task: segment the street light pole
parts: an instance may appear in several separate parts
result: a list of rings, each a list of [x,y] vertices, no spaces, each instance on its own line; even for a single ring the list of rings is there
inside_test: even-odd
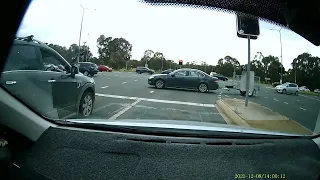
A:
[[[78,46],[79,47],[77,59],[77,63],[79,63],[80,57],[80,46],[82,31],[82,27],[83,23],[84,13],[87,8],[84,8],[80,3],[80,7],[81,6],[83,11],[81,21],[80,32]]]
[[[284,83],[283,82],[283,66],[282,51],[282,39],[281,34],[282,26],[279,30],[277,29],[269,29],[271,30],[275,30],[279,32],[280,40],[280,47],[281,53],[280,57],[281,59],[281,75],[280,84]]]

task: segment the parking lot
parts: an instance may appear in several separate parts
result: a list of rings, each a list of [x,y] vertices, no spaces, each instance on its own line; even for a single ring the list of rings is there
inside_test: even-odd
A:
[[[202,93],[191,90],[157,89],[147,84],[148,74],[138,74],[131,72],[103,72],[94,76],[96,87],[96,99],[92,116],[87,117],[91,119],[103,119],[107,120],[124,119],[146,119],[169,120],[182,120],[221,123],[226,124],[226,122],[219,112],[216,107],[216,101],[221,98],[243,98],[236,89],[228,91],[221,88],[217,90],[206,93]],[[314,129],[319,111],[320,103],[320,98],[316,97],[303,95],[295,96],[276,93],[271,86],[261,85],[261,89],[256,96],[250,98],[249,100],[258,103],[294,120],[311,130]],[[227,82],[220,82],[222,88]],[[75,116],[67,116],[67,118],[78,118]]]

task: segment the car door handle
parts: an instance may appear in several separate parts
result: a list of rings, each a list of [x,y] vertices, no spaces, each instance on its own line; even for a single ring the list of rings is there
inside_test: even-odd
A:
[[[16,81],[6,81],[7,86],[8,85],[11,85],[16,84]]]
[[[52,79],[47,81],[50,83],[56,82],[56,80]]]

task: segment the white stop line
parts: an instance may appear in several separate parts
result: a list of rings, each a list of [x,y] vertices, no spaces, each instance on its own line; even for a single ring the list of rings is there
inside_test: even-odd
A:
[[[206,107],[215,107],[215,105],[213,104],[193,103],[195,102],[176,101],[169,100],[153,99],[137,97],[123,96],[118,95],[104,94],[97,93],[94,95],[101,97],[116,98],[121,99],[138,100],[143,101],[154,102],[163,103],[172,104],[187,105],[191,106]]]

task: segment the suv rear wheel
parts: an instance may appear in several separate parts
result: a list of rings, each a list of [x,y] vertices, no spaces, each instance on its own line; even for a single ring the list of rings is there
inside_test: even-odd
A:
[[[81,116],[86,117],[92,114],[93,108],[93,94],[90,92],[85,92],[82,97],[80,103],[79,111],[81,115]]]

